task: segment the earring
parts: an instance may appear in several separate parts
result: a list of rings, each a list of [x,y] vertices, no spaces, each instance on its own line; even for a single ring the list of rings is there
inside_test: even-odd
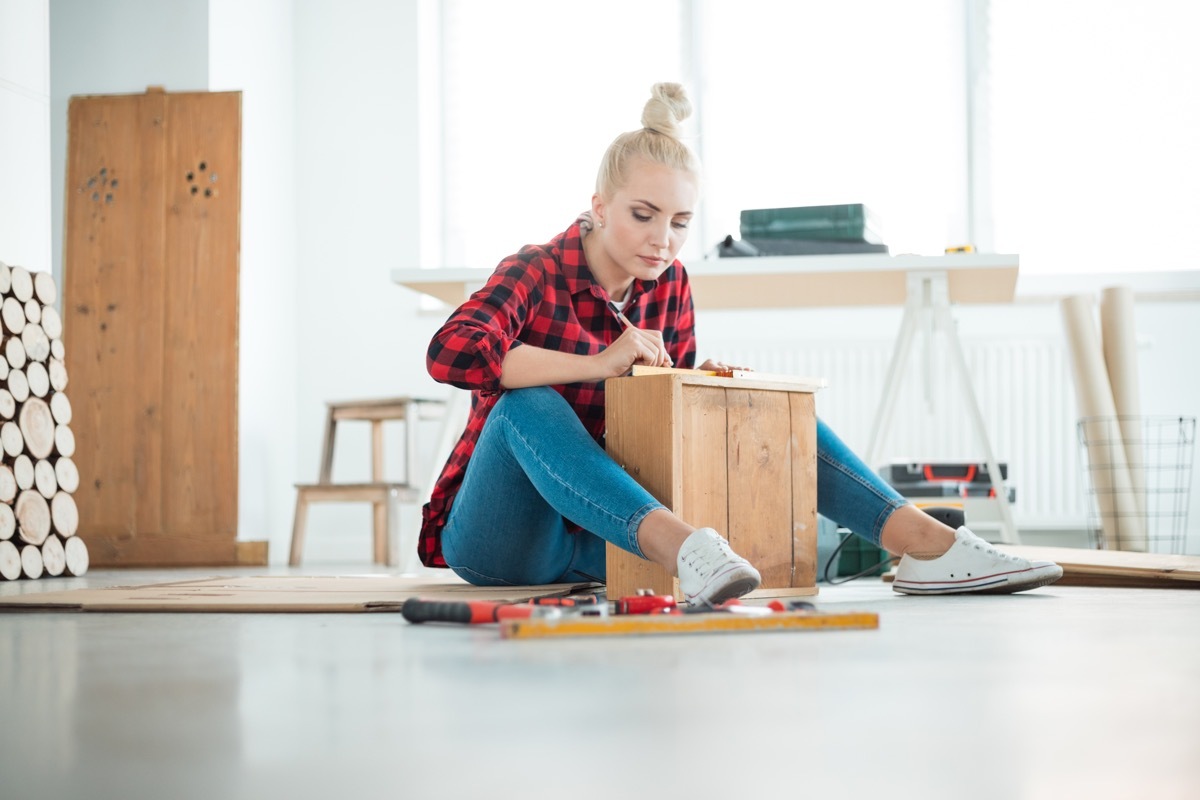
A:
[[[604,227],[604,223],[602,220],[598,222],[598,226],[599,228],[603,228]]]

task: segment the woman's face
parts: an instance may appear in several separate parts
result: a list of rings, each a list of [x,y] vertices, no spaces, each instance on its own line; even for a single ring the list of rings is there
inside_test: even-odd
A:
[[[654,280],[672,264],[686,240],[699,195],[698,180],[693,174],[640,158],[630,163],[627,183],[609,198],[593,197],[593,217],[604,225],[597,230],[605,263],[589,265],[602,274],[595,275],[610,292],[614,286],[627,286],[633,279]]]

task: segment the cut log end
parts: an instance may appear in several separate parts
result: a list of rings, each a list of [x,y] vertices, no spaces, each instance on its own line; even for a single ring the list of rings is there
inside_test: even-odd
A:
[[[55,536],[49,536],[41,547],[41,554],[45,571],[48,576],[55,577],[61,576],[65,570],[65,550],[61,539]]]
[[[23,453],[13,461],[12,469],[14,477],[18,490],[23,491],[31,489],[34,484],[35,479],[35,475],[33,463],[29,456]]]
[[[24,450],[24,438],[16,422],[9,421],[4,423],[0,428],[0,445],[7,456],[15,458],[20,455]]]
[[[51,356],[51,347],[50,340],[40,325],[30,320],[23,330],[20,338],[28,359],[35,362],[44,362]]]
[[[63,360],[58,357],[50,356],[47,367],[50,385],[56,392],[62,392],[67,387],[68,380],[67,372]]]
[[[68,398],[65,394],[57,393],[51,396],[49,403],[52,413],[56,422],[62,425],[69,425],[72,420],[72,408]]]
[[[58,296],[58,289],[52,274],[48,272],[40,271],[33,274],[34,291],[38,300],[44,306],[52,306],[57,302]]]
[[[22,369],[28,361],[27,353],[22,339],[15,336],[8,339],[5,344],[5,357],[11,367],[15,369]]]
[[[45,366],[41,362],[33,361],[27,365],[26,374],[29,383],[31,395],[38,398],[45,398],[49,393],[51,387],[48,373]]]
[[[41,310],[41,325],[45,333],[51,341],[52,348],[55,341],[61,346],[61,339],[63,332],[63,326],[61,317],[56,309],[52,306],[48,305]]]
[[[18,368],[11,369],[7,377],[7,384],[8,390],[18,403],[24,403],[29,397],[30,391],[28,381],[23,371]]]
[[[0,321],[7,332],[15,336],[21,335],[27,320],[23,304],[13,297],[6,297],[0,305]]]
[[[38,460],[35,466],[35,485],[38,491],[45,499],[50,500],[57,494],[59,486],[55,467],[49,460]]]
[[[64,491],[55,495],[51,502],[51,512],[53,527],[58,534],[68,539],[73,538],[78,530],[78,508],[71,494]]]
[[[23,436],[24,444],[31,456],[38,459],[44,459],[52,453],[55,445],[55,425],[52,413],[47,403],[38,397],[30,397],[22,406],[18,416],[19,426],[19,433]]]
[[[40,323],[42,316],[42,306],[37,299],[32,299],[24,303],[24,310],[27,321],[33,323]]]
[[[85,575],[89,567],[89,554],[85,543],[77,536],[66,540],[64,546],[65,553],[66,571],[69,575],[77,577]]]
[[[22,571],[26,577],[36,580],[42,576],[44,571],[44,565],[42,553],[39,547],[33,546],[26,546],[21,551],[21,561]]]
[[[17,580],[22,573],[20,551],[14,542],[5,540],[0,542],[0,576],[7,580]]]
[[[73,493],[77,491],[79,484],[79,475],[78,470],[72,459],[66,456],[61,456],[54,462],[54,468],[59,488],[64,492]]]
[[[15,516],[10,504],[5,503],[0,505],[0,541],[6,541],[12,539],[15,534],[16,528]]]
[[[14,298],[23,304],[34,296],[34,282],[32,274],[27,270],[21,267],[13,266],[11,272],[11,292]]]
[[[58,424],[55,429],[55,447],[59,455],[68,458],[72,457],[75,453],[76,445],[74,436],[70,428],[64,424]]]
[[[18,535],[21,540],[32,545],[39,546],[45,541],[51,530],[51,516],[50,507],[43,496],[34,491],[26,491],[21,493],[17,499],[14,510],[18,526]]]

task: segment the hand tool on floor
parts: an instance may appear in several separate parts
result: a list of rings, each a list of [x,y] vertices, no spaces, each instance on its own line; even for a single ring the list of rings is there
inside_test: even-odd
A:
[[[435,601],[413,598],[405,601],[401,610],[402,616],[411,623],[438,622],[445,622],[467,624],[476,624],[497,622],[503,619],[532,617],[539,607],[528,604],[516,604],[485,601]]]
[[[619,615],[630,614],[672,613],[678,609],[675,599],[672,595],[657,595],[647,590],[640,590],[637,595],[617,599],[614,604],[614,612]]]
[[[542,597],[519,603],[506,603],[487,601],[435,601],[413,598],[405,601],[401,609],[402,616],[411,623],[442,622],[465,624],[482,624],[498,622],[505,619],[546,618],[555,618],[570,614],[599,616],[607,614],[607,603],[601,604],[594,595],[589,597]]]

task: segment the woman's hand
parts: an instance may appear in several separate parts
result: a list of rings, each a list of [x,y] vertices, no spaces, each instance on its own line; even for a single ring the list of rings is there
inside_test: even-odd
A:
[[[661,331],[628,327],[617,339],[604,350],[592,357],[602,366],[603,377],[617,377],[627,374],[635,364],[662,367],[672,367],[673,362],[666,350]]]
[[[736,366],[727,364],[709,359],[697,368],[700,370],[707,371],[727,372],[733,370],[746,371],[753,371],[751,367]]]

